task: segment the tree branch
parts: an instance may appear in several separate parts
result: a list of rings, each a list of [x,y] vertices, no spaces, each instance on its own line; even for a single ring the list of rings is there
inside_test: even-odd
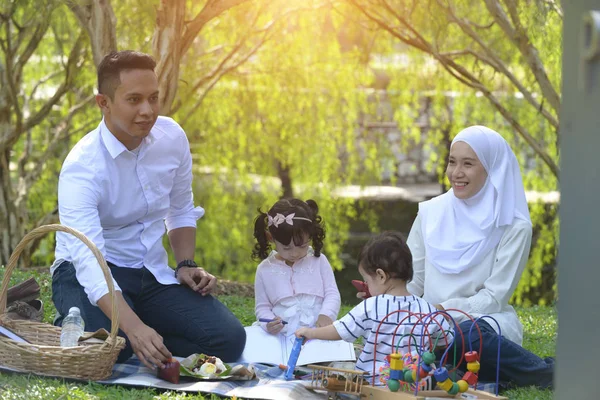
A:
[[[52,11],[49,6],[45,11],[46,15],[36,19],[35,21],[31,21],[30,24],[35,23],[35,29],[27,45],[23,51],[19,56],[13,72],[14,76],[13,78],[15,82],[20,83],[23,69],[30,58],[38,47],[40,42],[43,38],[50,25],[51,19],[48,17]],[[29,29],[32,25],[28,25],[22,30],[24,31]],[[40,10],[41,13],[44,13],[44,10]]]
[[[59,223],[58,207],[49,212],[36,221],[33,227],[38,227],[44,225],[50,224]],[[31,261],[30,258],[32,254],[36,251],[39,246],[40,242],[46,238],[46,236],[42,235],[30,241],[25,250],[25,252],[28,255],[27,260]]]
[[[199,99],[191,109],[186,116],[183,121],[182,125],[185,125],[185,123],[199,107],[209,92],[224,75],[234,70],[244,63],[253,55],[254,55],[267,39],[264,39],[242,58],[235,63],[217,72],[213,77],[212,81],[206,88]]]
[[[504,0],[514,25],[513,27],[504,11],[497,0],[484,0],[488,9],[491,14],[510,40],[515,44],[523,56],[538,84],[542,93],[556,114],[560,112],[560,96],[554,88],[548,77],[537,50],[530,41],[525,30],[521,24],[515,4],[513,0]]]
[[[97,122],[90,122],[74,131],[71,130],[71,122],[74,116],[78,114],[83,108],[93,103],[95,95],[91,95],[72,107],[71,107],[66,117],[56,128],[52,139],[42,154],[38,157],[27,160],[27,163],[32,163],[36,166],[26,174],[22,175],[19,183],[20,187],[19,193],[26,196],[31,188],[38,180],[41,175],[48,160],[55,157],[56,150],[59,146],[63,146],[65,140],[74,135],[84,132],[90,131],[92,127]]]
[[[83,53],[84,35],[83,31],[81,31],[72,49],[71,49],[65,70],[65,79],[57,89],[54,95],[36,113],[26,120],[23,130],[26,131],[39,124],[47,115],[54,105],[58,103],[64,94],[71,88],[73,81],[80,66],[81,57]]]
[[[429,54],[439,61],[444,68],[453,76],[461,82],[468,86],[480,91],[510,124],[532,148],[537,155],[546,163],[552,173],[558,177],[559,169],[555,162],[545,150],[533,137],[511,114],[485,85],[470,72],[451,58],[447,57],[440,53],[428,42],[420,36],[418,42],[395,31],[382,19],[377,18],[363,7],[358,4],[356,0],[348,0],[354,5],[366,16],[383,29],[387,31],[393,36],[405,43],[421,50]],[[408,22],[392,10],[392,12],[397,18],[401,18],[401,21],[409,30],[414,31],[414,27],[409,26]]]
[[[186,25],[184,35],[180,43],[180,54],[184,56],[196,37],[206,24],[207,22],[228,10],[243,3],[250,1],[251,0],[208,0],[203,8],[193,20]]]
[[[457,16],[451,8],[444,6],[440,0],[438,0],[438,4],[445,9],[448,16],[460,27],[463,32],[474,40],[486,53],[487,57],[467,50],[473,56],[490,66],[500,73],[507,77],[512,84],[519,90],[527,101],[539,112],[544,116],[555,129],[558,129],[559,125],[557,118],[545,109],[542,104],[535,99],[533,93],[526,88],[521,82],[510,70],[505,64],[471,27],[469,23]]]
[[[442,64],[447,70],[452,69],[463,76],[467,77],[481,92],[510,124],[532,148],[537,155],[546,163],[552,173],[557,177],[559,176],[559,167],[545,150],[533,137],[514,117],[500,102],[494,94],[474,76],[464,68],[453,61],[454,60],[443,58],[440,54],[434,55]]]

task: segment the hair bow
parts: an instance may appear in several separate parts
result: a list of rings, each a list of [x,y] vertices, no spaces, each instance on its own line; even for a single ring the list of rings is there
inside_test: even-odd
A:
[[[281,223],[285,222],[288,224],[293,226],[293,221],[295,214],[295,213],[288,214],[287,217],[280,213],[277,213],[274,218],[270,215],[268,215],[268,226],[274,225],[276,229]]]

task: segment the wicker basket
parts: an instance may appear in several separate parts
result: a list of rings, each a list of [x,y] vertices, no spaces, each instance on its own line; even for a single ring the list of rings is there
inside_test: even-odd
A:
[[[103,379],[110,376],[115,362],[119,353],[125,346],[124,338],[117,336],[118,330],[118,310],[116,305],[114,288],[112,278],[104,258],[96,246],[83,234],[73,229],[62,225],[55,224],[41,226],[28,233],[16,247],[6,268],[0,291],[0,324],[8,328],[31,343],[20,343],[0,335],[0,364],[19,371],[44,375],[93,380]],[[102,343],[81,345],[76,347],[60,347],[60,340],[61,328],[44,323],[8,319],[5,314],[9,281],[18,259],[23,250],[30,241],[51,232],[60,231],[72,234],[88,246],[98,261],[106,279],[112,302],[112,319],[110,336]]]

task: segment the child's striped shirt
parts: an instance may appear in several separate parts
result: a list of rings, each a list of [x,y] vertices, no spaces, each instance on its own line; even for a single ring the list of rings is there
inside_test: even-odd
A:
[[[386,356],[392,353],[392,339],[395,350],[403,354],[409,352],[409,340],[411,353],[415,355],[416,345],[420,349],[424,346],[429,349],[429,338],[425,329],[425,325],[433,343],[442,330],[449,331],[450,326],[442,314],[437,314],[433,317],[425,317],[426,315],[437,311],[435,307],[421,298],[414,296],[394,296],[386,294],[366,299],[355,307],[345,316],[334,322],[334,326],[343,340],[353,342],[360,337],[364,337],[364,348],[356,363],[356,369],[368,372],[367,379],[371,378],[375,361],[376,384],[378,384],[379,370],[384,364]],[[437,345],[446,345],[443,334],[438,341]],[[451,333],[447,333],[449,343],[453,335]],[[419,322],[419,316],[423,318],[424,324]],[[400,310],[390,316],[385,318],[388,314]],[[377,343],[376,350],[374,344]]]

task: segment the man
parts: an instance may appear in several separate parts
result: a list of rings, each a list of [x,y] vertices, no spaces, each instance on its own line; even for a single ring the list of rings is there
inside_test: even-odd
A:
[[[98,66],[98,94],[95,100],[103,115],[100,125],[80,140],[65,159],[59,179],[58,199],[60,222],[84,233],[100,250],[109,264],[115,288],[119,314],[120,335],[127,339],[127,346],[120,354],[118,362],[126,361],[134,352],[148,368],[160,367],[172,355],[185,357],[195,352],[218,356],[225,361],[235,361],[244,349],[245,332],[241,324],[226,307],[209,294],[216,284],[216,278],[193,262],[195,251],[196,221],[204,215],[204,209],[193,206],[192,181],[192,162],[188,140],[182,128],[170,118],[158,116],[159,108],[158,80],[154,71],[155,61],[148,55],[131,50],[109,53]],[[55,323],[60,326],[70,307],[79,306],[88,332],[101,328],[110,329],[111,301],[107,285],[97,261],[89,249],[72,235],[57,232],[56,259],[51,269],[53,276],[53,300],[59,314]],[[162,243],[165,227],[177,264],[175,272],[167,264],[167,254]]]

